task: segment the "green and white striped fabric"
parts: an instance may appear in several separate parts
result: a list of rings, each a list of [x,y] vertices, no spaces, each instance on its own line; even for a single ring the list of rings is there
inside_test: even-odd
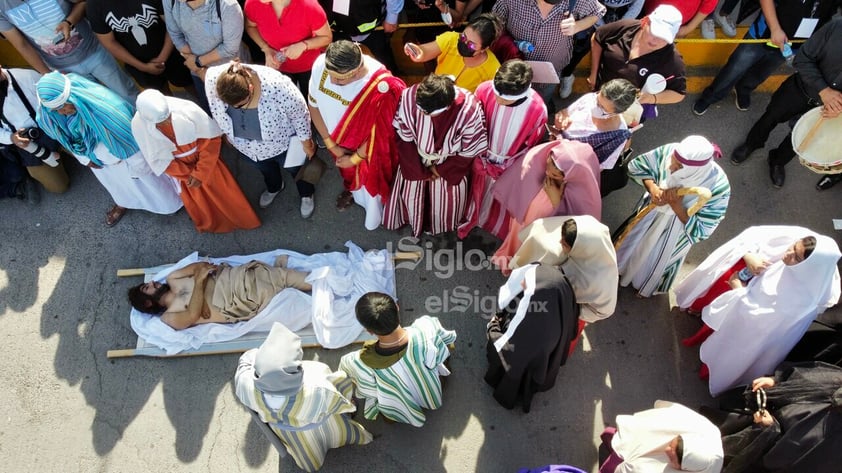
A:
[[[436,317],[422,316],[406,329],[409,335],[407,347],[402,357],[388,368],[374,369],[363,362],[358,351],[343,356],[340,363],[340,370],[345,371],[354,381],[357,387],[357,396],[365,401],[364,415],[368,419],[376,419],[378,414],[382,414],[389,419],[419,427],[423,426],[426,419],[422,409],[438,409],[442,403],[442,395],[440,375],[450,375],[443,364],[450,354],[448,346],[457,340],[455,331],[445,330]]]
[[[713,197],[683,225],[672,211],[662,212],[656,209],[645,216],[630,232],[617,251],[618,265],[620,269],[622,285],[633,284],[643,296],[668,292],[691,246],[710,237],[725,216],[730,196],[730,184],[724,171],[717,164],[711,163],[709,174],[693,185],[709,189]],[[663,189],[670,173],[669,168],[673,151],[678,143],[671,143],[634,158],[628,165],[629,176],[641,184],[646,179],[652,179]],[[646,192],[635,209],[635,213],[649,204],[652,197]],[[696,197],[691,195],[684,197],[683,206],[689,209]],[[628,263],[635,260],[636,255],[647,260],[641,264]]]

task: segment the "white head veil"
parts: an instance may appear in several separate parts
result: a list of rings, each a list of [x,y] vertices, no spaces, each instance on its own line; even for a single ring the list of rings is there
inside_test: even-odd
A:
[[[612,441],[612,447],[625,461],[615,469],[617,473],[642,472],[675,473],[681,471],[693,471],[707,473],[720,473],[723,461],[723,451],[719,429],[707,419],[694,411],[680,404],[660,400],[655,402],[654,408],[631,415],[619,415],[616,420],[617,432]],[[676,470],[669,466],[665,450],[670,441],[680,434],[685,440],[685,458],[682,462],[682,470]]]

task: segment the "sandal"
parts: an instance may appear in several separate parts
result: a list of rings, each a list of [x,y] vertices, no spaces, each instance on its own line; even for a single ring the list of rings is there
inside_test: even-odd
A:
[[[345,210],[350,207],[353,202],[353,194],[349,191],[345,190],[337,196],[336,205],[337,210],[341,212]]]
[[[118,223],[122,218],[125,214],[127,209],[116,204],[106,213],[106,219],[105,223],[107,227],[112,227]]]

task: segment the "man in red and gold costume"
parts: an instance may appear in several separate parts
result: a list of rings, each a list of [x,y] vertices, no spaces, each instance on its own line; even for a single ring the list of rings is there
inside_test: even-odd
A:
[[[351,41],[340,40],[330,44],[314,64],[309,87],[309,104],[313,123],[333,156],[343,178],[344,189],[337,199],[337,210],[344,211],[355,201],[366,210],[365,227],[371,231],[380,225],[384,204],[388,201],[398,159],[397,154],[395,130],[392,124],[402,92],[407,87],[402,80],[395,77],[378,61],[362,54],[360,47]]]

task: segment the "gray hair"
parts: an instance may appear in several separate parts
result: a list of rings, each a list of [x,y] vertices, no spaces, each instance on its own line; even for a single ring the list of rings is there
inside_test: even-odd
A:
[[[639,91],[632,83],[625,79],[613,79],[603,85],[600,89],[600,93],[614,105],[614,113],[623,113],[633,104]]]

